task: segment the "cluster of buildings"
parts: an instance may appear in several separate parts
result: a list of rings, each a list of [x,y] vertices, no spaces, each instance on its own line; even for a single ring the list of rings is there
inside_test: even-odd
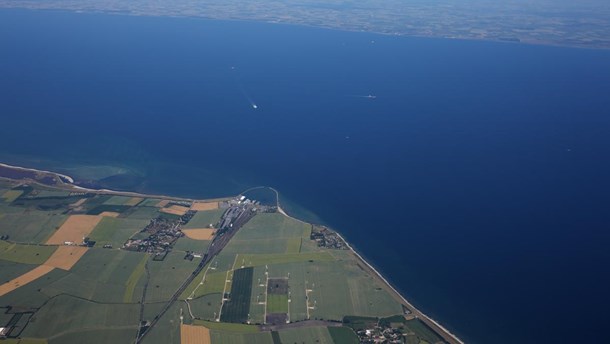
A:
[[[134,251],[150,253],[160,257],[164,258],[171,249],[177,240],[184,235],[181,231],[181,227],[182,221],[173,220],[162,217],[158,217],[151,220],[149,224],[140,232],[149,234],[149,236],[143,239],[130,239],[123,245],[123,249]]]
[[[348,249],[348,247],[343,239],[335,232],[324,226],[317,226],[313,225],[311,234],[309,239],[316,241],[319,247],[322,247],[334,249]]]
[[[377,326],[370,329],[366,329],[360,330],[356,332],[359,338],[359,342],[362,344],[400,344],[404,343],[403,339],[405,335],[398,329],[390,327]]]
[[[228,208],[222,216],[218,228],[218,235],[222,235],[226,231],[233,228],[239,228],[255,215],[258,212],[267,212],[269,207],[261,205],[258,201],[249,200],[244,196],[240,196],[236,198],[226,202],[221,203],[221,207]]]

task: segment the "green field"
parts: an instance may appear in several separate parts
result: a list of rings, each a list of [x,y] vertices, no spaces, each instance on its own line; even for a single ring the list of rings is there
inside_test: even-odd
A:
[[[141,259],[137,266],[134,268],[125,284],[125,291],[123,297],[123,303],[137,302],[140,298],[138,297],[134,299],[134,292],[138,282],[142,277],[145,273],[145,267],[148,260],[150,256],[143,254]]]
[[[180,336],[180,318],[181,310],[186,311],[184,303],[174,303],[166,313],[160,318],[155,327],[151,329],[150,333],[139,343],[146,344],[180,344],[181,341]],[[147,319],[151,319],[149,314]],[[133,343],[133,340],[128,343]]]
[[[131,327],[137,329],[139,308],[137,305],[105,304],[95,303],[65,295],[61,295],[49,300],[32,318],[29,324],[23,332],[23,336],[37,338],[48,338],[60,334],[68,332],[81,332],[87,329],[103,330],[107,329]]]
[[[400,304],[396,303],[387,292],[377,286],[374,279],[368,276],[352,262],[322,262],[311,267],[309,282],[316,284],[310,296],[311,299],[317,301],[316,309],[310,312],[313,318],[340,320],[346,315],[379,316],[387,316],[403,313]]]
[[[210,240],[197,240],[191,239],[185,236],[180,238],[179,238],[174,246],[174,250],[186,252],[187,251],[191,251],[201,253],[203,254],[206,253],[211,242]]]
[[[288,295],[274,294],[267,294],[267,313],[288,313]]]
[[[180,285],[195,269],[199,261],[197,260],[189,261],[184,259],[184,253],[178,252],[170,252],[163,261],[150,261],[149,265],[150,277],[146,298],[146,302],[166,301],[170,298]]]
[[[246,266],[261,266],[275,264],[281,264],[301,262],[307,262],[311,261],[316,262],[328,262],[336,260],[331,254],[325,251],[320,252],[297,253],[281,254],[240,254],[238,258],[239,262],[244,262]]]
[[[241,240],[245,240],[268,239],[272,238],[276,239],[305,238],[309,239],[311,231],[311,226],[284,216],[278,213],[266,213],[258,215],[248,222],[238,233],[234,238],[236,241]]]
[[[0,192],[0,193],[2,196],[0,198],[1,198],[7,203],[11,203],[16,199],[23,194],[23,191],[21,190],[7,190],[9,191]]]
[[[229,332],[213,330],[210,333],[213,344],[268,344],[273,343],[271,332],[250,333],[244,334]]]
[[[222,215],[226,209],[216,209],[214,210],[202,211],[198,211],[188,223],[183,227],[184,229],[195,228],[208,228],[210,224],[215,225],[218,223]]]
[[[45,302],[49,300],[49,297],[42,292],[42,288],[63,278],[69,274],[68,272],[60,269],[54,269],[54,270],[27,284],[0,297],[0,307],[11,306],[18,308],[18,307],[29,308],[36,308],[42,306]]]
[[[242,323],[247,321],[249,312],[252,284],[253,268],[246,268],[242,269],[234,270],[230,294],[230,300],[225,302],[222,309],[221,321],[225,322]]]
[[[123,302],[126,295],[141,295],[142,290],[135,279],[136,285],[132,285],[133,281],[132,276],[137,273],[142,263],[149,256],[145,254],[119,250],[113,250],[98,248],[94,248],[89,250],[74,266],[68,275],[42,289],[47,296],[54,296],[64,294],[71,295],[98,302],[118,303]]]
[[[88,344],[122,343],[127,343],[132,342],[135,337],[135,333],[137,332],[137,327],[122,329],[105,328],[107,329],[93,329],[67,333],[53,338],[49,340],[48,344],[81,344],[85,342]],[[86,337],[86,341],[82,340]]]
[[[10,213],[3,210],[4,214],[0,219],[0,234],[10,236],[10,240],[14,242],[29,243],[44,243],[65,220],[67,217],[56,212],[50,212],[34,210],[25,210],[18,208],[12,208]]]
[[[125,205],[128,201],[132,199],[132,197],[120,196],[118,196],[114,195],[116,196],[112,196],[103,203],[103,204],[108,205]]]
[[[54,253],[58,246],[25,245],[17,244],[11,244],[4,241],[0,241],[0,260],[8,261],[25,264],[33,264],[38,265],[43,263]]]
[[[253,254],[284,254],[290,251],[298,253],[298,250],[300,246],[300,238],[283,239],[271,238],[266,239],[258,239],[236,240],[232,240],[228,246],[223,250],[225,254],[228,253]],[[296,251],[294,250],[296,245]]]
[[[410,333],[414,335],[421,341],[429,343],[433,343],[442,342],[442,338],[441,338],[433,331],[426,325],[418,319],[414,319],[405,321],[405,328],[402,333]]]
[[[88,211],[87,212],[88,215],[98,215],[104,212],[111,212],[122,213],[126,211],[131,208],[130,206],[122,205],[113,205],[103,204],[93,208]]]
[[[337,344],[359,344],[359,339],[355,332],[351,328],[345,327],[328,327],[328,330],[334,343]]]
[[[280,338],[282,343],[317,344],[334,344],[333,340],[330,333],[326,327],[308,327],[306,328],[302,328],[288,329],[279,331]]]
[[[300,253],[302,244],[303,238],[290,238],[292,239],[287,239],[287,246],[285,252],[286,253]]]
[[[217,316],[219,311],[221,307],[222,299],[222,293],[213,293],[190,300],[189,301],[190,306],[194,316],[200,319],[214,320]]]
[[[205,276],[205,279],[201,285],[200,285],[203,275],[206,270],[204,269],[202,273],[196,277],[189,287],[185,291],[180,298],[183,299],[190,297],[194,290],[193,299],[207,294],[218,293],[223,293],[226,277],[226,272],[216,272],[213,270],[209,270]]]
[[[48,343],[46,339],[42,339],[24,338],[17,339],[15,338],[12,338],[8,339],[3,339],[3,344],[44,344]]]
[[[90,239],[95,241],[98,247],[106,244],[110,244],[114,247],[121,247],[131,236],[140,231],[148,225],[149,221],[142,219],[120,218],[104,217],[89,235]]]
[[[121,215],[131,219],[137,219],[149,221],[154,218],[159,217],[159,208],[154,207],[139,206],[133,207],[128,210],[125,214]]]
[[[241,324],[233,323],[225,323],[208,321],[196,320],[192,323],[195,325],[203,326],[209,329],[218,331],[227,332],[240,333],[245,334],[252,333],[256,333],[260,332],[258,326],[252,325]]]
[[[0,260],[0,268],[1,276],[2,280],[0,280],[0,284],[5,283],[35,268],[35,266],[27,264],[22,264],[8,261]],[[0,308],[0,317],[2,311]],[[0,324],[1,327],[1,321]]]

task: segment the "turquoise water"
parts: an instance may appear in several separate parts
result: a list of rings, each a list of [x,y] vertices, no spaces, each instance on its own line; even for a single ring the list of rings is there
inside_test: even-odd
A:
[[[236,194],[252,186],[268,185],[280,190],[288,208],[337,228],[413,302],[469,343],[601,342],[607,317],[609,245],[610,163],[610,52],[481,42],[396,37],[257,23],[2,10],[0,14],[0,92],[2,160],[34,167],[52,167],[83,178],[104,178],[120,173],[130,178],[105,178],[108,185],[132,190],[203,198]]]

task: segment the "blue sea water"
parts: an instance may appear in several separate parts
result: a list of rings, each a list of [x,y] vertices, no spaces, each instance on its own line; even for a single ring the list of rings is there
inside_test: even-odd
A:
[[[254,185],[272,185],[293,203],[340,231],[416,305],[469,343],[498,343],[605,342],[608,319],[610,280],[610,52],[486,42],[398,37],[259,23],[10,10],[0,10],[0,158],[7,162],[57,166],[80,164],[129,166],[142,178],[136,190],[199,197],[232,195]]]

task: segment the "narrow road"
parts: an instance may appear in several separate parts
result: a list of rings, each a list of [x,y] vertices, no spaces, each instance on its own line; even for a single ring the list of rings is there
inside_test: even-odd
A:
[[[245,223],[249,221],[254,215],[248,214],[245,216],[241,216],[236,219],[232,227],[231,227],[220,236],[214,238],[210,246],[208,253],[206,253],[197,267],[192,273],[180,286],[158,314],[150,321],[150,326],[143,331],[136,340],[135,343],[137,344],[143,340],[162,317],[177,300],[184,291],[197,276],[212,259],[221,252],[231,239]]]

